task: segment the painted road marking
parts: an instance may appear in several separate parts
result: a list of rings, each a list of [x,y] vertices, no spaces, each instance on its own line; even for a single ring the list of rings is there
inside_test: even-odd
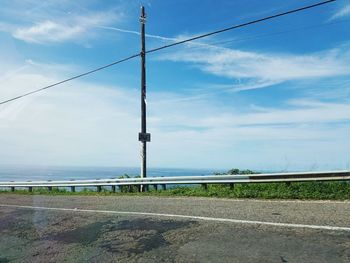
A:
[[[343,200],[339,201],[335,200],[303,200],[281,199],[267,199],[263,200],[259,199],[253,199],[241,198],[237,199],[231,198],[221,198],[209,197],[211,198],[205,197],[185,197],[187,196],[180,197],[160,196],[162,197],[156,196],[142,196],[144,197],[136,196],[121,196],[117,198],[141,198],[145,199],[147,198],[151,199],[153,198],[157,198],[161,199],[162,198],[168,200],[168,199],[173,200],[181,200],[186,199],[193,200],[193,199],[201,201],[213,201],[218,202],[216,201],[231,202],[247,202],[268,203],[299,203],[306,204],[310,203],[321,204],[341,204],[350,205],[350,201],[348,200]]]
[[[313,225],[301,224],[285,223],[271,222],[262,221],[246,220],[235,219],[223,218],[219,218],[199,216],[195,216],[174,214],[153,213],[147,212],[139,212],[123,211],[101,210],[82,209],[74,208],[58,208],[48,207],[30,206],[12,205],[4,204],[0,204],[0,207],[6,207],[26,209],[41,210],[61,211],[80,212],[92,213],[113,214],[126,215],[141,216],[161,217],[172,218],[191,219],[205,221],[226,222],[240,224],[245,224],[262,225],[282,227],[295,228],[302,228],[322,230],[341,231],[350,231],[350,227],[328,226]]]

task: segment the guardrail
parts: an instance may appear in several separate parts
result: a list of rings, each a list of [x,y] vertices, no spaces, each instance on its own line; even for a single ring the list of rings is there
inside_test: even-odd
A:
[[[54,187],[71,187],[71,191],[75,191],[75,187],[97,187],[97,191],[101,191],[102,186],[111,186],[114,193],[117,186],[130,186],[153,185],[156,190],[159,184],[164,189],[166,189],[166,185],[177,184],[177,185],[184,184],[188,185],[195,184],[201,184],[206,188],[208,184],[230,184],[232,188],[234,184],[241,183],[270,183],[293,182],[322,181],[341,181],[350,180],[350,171],[346,170],[347,171],[333,171],[311,172],[278,173],[241,175],[216,175],[194,176],[155,177],[141,178],[109,179],[81,180],[51,181],[31,181],[13,182],[15,181],[0,182],[0,187],[8,187],[13,191],[17,188],[28,188],[30,192],[35,187],[46,187],[50,190]]]

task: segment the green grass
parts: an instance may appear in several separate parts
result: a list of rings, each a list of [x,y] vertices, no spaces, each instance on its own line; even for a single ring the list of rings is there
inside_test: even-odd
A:
[[[51,192],[44,188],[33,188],[33,192],[29,192],[26,190],[16,190],[13,194],[42,195],[92,195],[107,196],[130,195],[157,196],[186,196],[207,197],[230,198],[247,198],[270,199],[308,199],[319,200],[323,199],[330,200],[350,200],[350,183],[346,182],[302,182],[289,184],[283,183],[271,183],[249,184],[235,184],[234,189],[230,189],[229,185],[209,185],[207,190],[199,186],[185,187],[182,186],[170,188],[167,190],[161,190],[155,191],[151,185],[148,192],[144,193],[137,192],[137,188],[133,186],[132,193],[127,192],[127,187],[122,187],[122,192],[111,193],[110,187],[103,187],[101,193],[91,189],[85,189],[75,192],[74,193],[64,189],[53,188]],[[13,193],[9,191],[0,191],[0,193]]]

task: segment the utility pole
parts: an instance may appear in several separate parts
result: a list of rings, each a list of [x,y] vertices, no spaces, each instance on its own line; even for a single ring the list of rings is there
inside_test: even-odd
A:
[[[139,134],[139,140],[141,143],[141,178],[147,178],[147,150],[146,143],[150,141],[150,133],[147,133],[146,126],[146,60],[145,37],[145,27],[146,19],[145,10],[144,6],[141,6],[141,14],[140,18],[141,32],[141,54],[140,52],[141,58],[141,131]],[[146,188],[142,184],[140,190],[143,191],[147,190],[147,186]]]

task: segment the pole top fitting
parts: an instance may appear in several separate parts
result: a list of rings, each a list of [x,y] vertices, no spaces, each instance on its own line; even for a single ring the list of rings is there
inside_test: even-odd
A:
[[[145,23],[146,21],[146,17],[145,10],[144,6],[141,6],[141,12],[140,21],[141,23]]]

